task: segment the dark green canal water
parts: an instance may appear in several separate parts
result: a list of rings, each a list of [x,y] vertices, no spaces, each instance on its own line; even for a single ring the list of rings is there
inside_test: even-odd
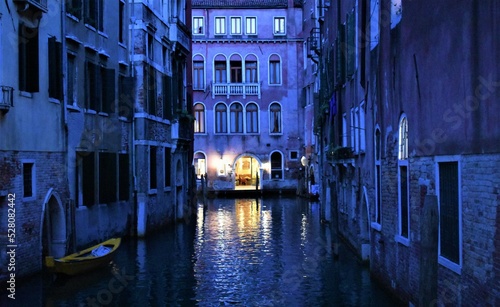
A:
[[[278,197],[259,199],[214,199],[198,205],[197,216],[180,224],[149,236],[143,240],[128,239],[123,241],[113,263],[109,267],[78,277],[54,281],[50,275],[40,274],[17,285],[16,301],[8,300],[4,292],[0,301],[3,306],[242,306],[394,306],[395,302],[371,280],[367,268],[361,266],[347,247],[340,245],[338,258],[332,254],[332,238],[330,224],[320,223],[320,208],[318,203],[310,203],[303,199]]]

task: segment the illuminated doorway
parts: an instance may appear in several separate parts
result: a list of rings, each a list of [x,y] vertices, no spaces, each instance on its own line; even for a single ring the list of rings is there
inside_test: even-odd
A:
[[[247,187],[256,187],[259,183],[260,178],[259,177],[259,171],[261,167],[260,162],[252,156],[244,155],[236,160],[234,168],[235,178],[235,186],[240,188]]]

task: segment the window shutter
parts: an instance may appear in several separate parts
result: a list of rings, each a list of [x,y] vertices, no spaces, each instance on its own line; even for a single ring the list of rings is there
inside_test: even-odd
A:
[[[49,57],[49,97],[55,98],[61,100],[63,99],[62,86],[62,43],[56,41],[55,36],[48,39]]]
[[[114,113],[115,111],[115,70],[113,69],[104,69],[104,78],[102,87],[103,86],[104,87],[103,92],[103,112],[108,113]]]
[[[166,75],[165,74],[162,78],[162,82],[163,106],[163,118],[166,119],[171,119],[172,117],[172,101],[173,97],[172,92],[172,78]]]
[[[355,67],[355,57],[356,53],[355,38],[355,20],[354,11],[347,15],[346,36],[346,74],[348,78],[352,77],[354,73]]]
[[[119,116],[123,116],[130,120],[132,119],[134,112],[135,88],[136,87],[135,82],[135,78],[131,77],[125,77],[121,76],[121,86],[119,90]]]
[[[345,42],[344,38],[345,34],[345,25],[341,25],[339,26],[338,35],[336,41],[336,85],[340,85],[344,83],[345,58]]]

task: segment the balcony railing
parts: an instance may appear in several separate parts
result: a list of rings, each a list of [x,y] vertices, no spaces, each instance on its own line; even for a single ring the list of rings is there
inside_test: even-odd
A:
[[[7,86],[0,86],[1,91],[0,102],[0,110],[2,110],[5,114],[13,105],[13,87]]]
[[[243,96],[245,99],[247,95],[252,96],[258,96],[259,100],[261,97],[261,92],[260,83],[212,83],[212,98],[215,98],[215,96],[224,95],[228,98],[231,96]]]

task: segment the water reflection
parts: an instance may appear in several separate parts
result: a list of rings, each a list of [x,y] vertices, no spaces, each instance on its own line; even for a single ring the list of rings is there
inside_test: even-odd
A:
[[[196,219],[191,223],[179,225],[163,232],[148,236],[145,240],[125,240],[118,251],[113,265],[102,270],[61,282],[55,282],[47,275],[38,276],[18,288],[20,306],[35,306],[39,305],[54,306],[214,306],[226,305],[247,306],[371,306],[392,305],[385,294],[372,284],[368,271],[359,266],[347,249],[341,247],[340,260],[335,260],[331,253],[331,231],[328,226],[320,223],[319,204],[293,198],[266,198],[262,199],[215,199],[199,205]],[[3,307],[7,301],[3,296],[0,302]]]

